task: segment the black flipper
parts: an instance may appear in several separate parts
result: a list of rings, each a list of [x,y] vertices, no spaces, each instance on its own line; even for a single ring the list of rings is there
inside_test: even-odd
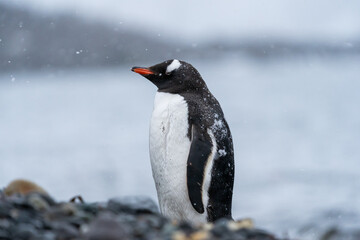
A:
[[[213,147],[211,139],[205,129],[202,129],[193,123],[191,131],[191,142],[190,151],[188,156],[187,167],[187,182],[188,192],[191,203],[195,210],[199,213],[204,213],[204,207],[202,199],[202,189],[204,178],[204,174],[208,159]]]

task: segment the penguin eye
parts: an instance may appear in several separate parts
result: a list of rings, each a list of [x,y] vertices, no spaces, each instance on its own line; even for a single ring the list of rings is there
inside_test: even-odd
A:
[[[165,72],[166,75],[171,75],[172,72]]]

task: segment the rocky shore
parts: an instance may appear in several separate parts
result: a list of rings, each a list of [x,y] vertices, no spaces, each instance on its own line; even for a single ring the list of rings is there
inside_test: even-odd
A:
[[[276,240],[273,235],[262,230],[254,229],[250,220],[237,221],[219,220],[213,224],[194,226],[184,222],[174,222],[160,215],[156,204],[150,199],[146,197],[133,197],[113,198],[106,202],[96,203],[86,203],[80,201],[66,202],[57,202],[46,194],[35,192],[24,195],[16,194],[9,196],[0,191],[0,239],[58,240],[73,239],[104,240],[153,239],[192,240],[218,239],[261,240]]]

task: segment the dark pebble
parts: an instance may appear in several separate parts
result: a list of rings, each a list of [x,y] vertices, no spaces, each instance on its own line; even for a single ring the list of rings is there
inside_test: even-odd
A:
[[[23,223],[32,223],[37,213],[34,209],[16,209],[14,208],[10,210],[10,215],[13,220],[16,221]]]
[[[124,224],[136,224],[138,221],[138,216],[133,214],[125,213],[121,213],[123,214],[117,214],[117,221]],[[104,212],[106,212],[105,210]]]
[[[6,198],[8,198],[7,200],[11,202],[13,206],[18,207],[16,208],[27,209],[32,209],[32,207],[29,203],[26,198],[20,195],[13,195],[9,197]]]
[[[161,231],[162,235],[166,239],[172,238],[171,237],[172,235],[176,229],[176,226],[168,222],[163,226],[163,227]]]
[[[127,227],[130,228],[130,226],[125,226],[120,224],[116,219],[115,215],[110,213],[103,213],[105,214],[101,214],[94,220],[93,220],[89,226],[88,230],[84,235],[85,239],[90,240],[124,240],[131,239],[130,233],[130,229],[127,229]]]
[[[118,213],[122,212],[134,214],[143,213],[159,213],[158,208],[156,204],[151,198],[142,196],[130,196],[126,197],[123,197],[113,198],[108,201],[107,208],[111,210],[116,213]]]
[[[12,204],[4,200],[0,200],[0,218],[5,218],[10,216],[10,209],[12,209]]]
[[[8,231],[5,229],[0,228],[0,239],[5,239],[3,240],[11,239],[11,237]]]
[[[81,204],[77,204],[78,209],[79,209],[89,214],[92,214],[94,216],[98,214],[98,212],[106,208],[106,204],[104,203],[94,203],[90,204],[85,203]]]
[[[59,237],[57,238],[56,234],[54,233],[56,232],[49,231],[45,231],[42,233],[41,240],[54,240],[59,239]]]
[[[214,224],[214,226],[211,231],[214,236],[219,237],[228,233],[229,231],[227,224],[228,226],[228,220],[224,218],[217,220]]]
[[[2,218],[0,220],[0,229],[9,229],[11,227],[11,223],[8,219]]]
[[[80,233],[78,229],[74,226],[69,223],[62,221],[60,222],[56,222],[52,223],[52,228],[54,231],[54,232],[58,239],[71,239],[79,237]]]
[[[178,230],[179,229],[187,235],[188,235],[195,231],[194,227],[189,223],[187,222],[180,222],[178,226]]]
[[[16,227],[14,226],[9,229],[10,236],[14,239],[37,239],[39,235],[34,226],[28,223],[18,223]]]
[[[50,197],[46,195],[39,193],[34,192],[29,194],[25,197],[26,202],[33,208],[39,211],[44,211],[49,209],[51,205],[52,206],[55,205],[55,201]]]
[[[261,240],[276,240],[276,239],[273,235],[268,233],[268,232],[262,230],[256,229],[241,229],[237,231],[237,233],[242,235],[246,238],[244,239]]]
[[[0,239],[59,240],[75,239],[78,240],[84,239],[91,240],[125,240],[129,239],[140,240],[174,239],[181,240],[185,239],[218,240],[272,240],[276,239],[272,235],[260,230],[248,229],[243,229],[233,230],[229,229],[229,222],[225,219],[220,219],[213,224],[206,227],[207,231],[203,228],[196,227],[187,222],[175,223],[159,214],[157,205],[154,201],[147,197],[126,197],[110,199],[107,203],[80,203],[56,202],[49,196],[38,194],[32,194],[25,196],[15,196],[7,197],[0,194]]]

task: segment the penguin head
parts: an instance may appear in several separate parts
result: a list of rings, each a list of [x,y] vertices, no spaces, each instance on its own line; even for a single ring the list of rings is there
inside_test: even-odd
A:
[[[186,92],[199,89],[207,88],[206,85],[198,71],[190,64],[176,59],[165,61],[147,68],[145,67],[134,67],[130,70],[140,74],[149,80],[158,87],[158,91],[163,92],[175,93]]]

